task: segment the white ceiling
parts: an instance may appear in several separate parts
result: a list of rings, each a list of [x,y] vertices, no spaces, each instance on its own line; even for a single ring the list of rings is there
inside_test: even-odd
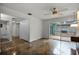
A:
[[[6,21],[13,20],[11,19],[15,17],[5,14],[1,13],[1,19],[0,20]]]
[[[76,12],[79,8],[79,4],[77,3],[3,3],[2,5],[15,10],[18,11],[22,12],[23,13],[27,13],[25,14],[30,13],[32,13],[32,16],[42,19],[49,19],[54,18],[67,16],[76,14],[73,12]],[[55,16],[52,15],[50,9],[55,8],[55,7],[60,11],[59,15]],[[64,10],[64,11],[63,12],[63,10]]]
[[[19,18],[12,16],[2,13],[1,14],[1,19],[0,20],[5,21],[14,21],[19,22],[24,20],[26,19],[20,18]]]

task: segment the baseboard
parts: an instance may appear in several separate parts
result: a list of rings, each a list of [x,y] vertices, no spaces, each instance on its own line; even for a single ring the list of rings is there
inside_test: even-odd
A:
[[[37,39],[30,41],[30,43],[38,40],[48,39],[50,38],[40,38],[38,39]]]
[[[31,43],[29,41],[22,39],[20,39],[26,42]]]
[[[42,39],[50,39],[48,38],[39,38]]]
[[[48,38],[42,38],[31,40],[28,41],[21,38],[20,39],[24,40],[24,41],[29,43],[39,40],[46,39],[50,39]]]
[[[37,39],[30,40],[30,43],[40,39],[42,38],[39,38]]]

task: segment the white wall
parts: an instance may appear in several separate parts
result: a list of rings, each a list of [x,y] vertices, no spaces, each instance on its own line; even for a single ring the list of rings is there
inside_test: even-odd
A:
[[[24,14],[24,13],[9,8],[4,6],[0,6],[0,12],[8,15],[10,15],[18,18],[28,19],[29,20],[29,16],[27,14]],[[15,33],[15,28],[16,26],[14,25],[14,28],[13,27],[11,27],[11,23],[9,23],[11,29],[11,33],[12,35],[17,34]],[[27,33],[24,36],[22,35],[22,36],[20,35],[22,38],[25,38],[26,40],[29,40],[29,38],[26,39],[27,35],[26,35]],[[24,26],[24,28],[27,27],[27,25],[22,25],[22,27]],[[24,31],[21,32],[20,34],[22,33],[22,34],[25,33],[24,31],[25,31],[25,28]],[[27,24],[27,22],[26,23]],[[12,32],[14,32],[12,33]],[[8,26],[9,27],[9,26]],[[22,29],[23,30],[23,29]],[[26,30],[27,31],[27,30]],[[23,32],[23,33],[22,32]],[[23,36],[23,37],[22,36]]]
[[[8,35],[7,33],[8,37],[9,35],[9,40],[12,41],[12,33],[13,29],[12,22],[9,21],[7,24]]]
[[[29,41],[29,30],[30,32],[29,27],[29,21],[28,20],[24,20],[20,22],[20,31],[19,35],[20,33],[20,38],[25,40],[28,41]]]
[[[20,18],[18,17],[22,18],[26,18],[26,19],[30,17],[28,15],[23,13],[9,8],[4,6],[0,6],[0,12],[5,14],[10,15],[16,17]]]
[[[42,38],[42,21],[39,19],[34,17],[30,17],[30,19],[26,20],[20,22],[20,38],[21,38],[27,41],[31,42],[35,40],[37,40],[41,38]]]
[[[29,36],[29,42],[42,38],[42,24],[41,20],[34,17],[28,15],[20,12],[18,11],[16,11],[12,9],[8,8],[4,6],[0,6],[1,8],[0,9],[1,13],[7,14],[12,16],[24,18],[29,20],[30,21],[29,25],[30,23],[29,29],[30,27],[29,33],[30,31]],[[23,35],[25,36],[24,33]],[[24,27],[25,27],[25,26],[24,25]],[[24,29],[24,31],[25,31],[25,30]]]
[[[16,29],[17,29],[15,21],[14,23],[13,21],[11,25],[12,25],[11,29],[12,27],[12,36],[15,36],[13,37],[17,36],[17,34]]]
[[[45,38],[49,38],[49,24],[51,23],[58,22],[62,22],[68,20],[74,20],[76,18],[73,16],[74,15],[70,16],[59,18],[46,20],[43,20],[43,24],[42,29],[43,27],[42,37]]]
[[[37,40],[41,38],[42,38],[42,21],[40,19],[32,17],[30,20],[30,42],[35,41],[33,40]]]

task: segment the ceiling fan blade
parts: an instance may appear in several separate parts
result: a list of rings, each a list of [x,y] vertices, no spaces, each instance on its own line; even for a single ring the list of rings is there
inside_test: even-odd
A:
[[[58,10],[58,12],[63,12],[68,10],[69,9],[66,8]]]

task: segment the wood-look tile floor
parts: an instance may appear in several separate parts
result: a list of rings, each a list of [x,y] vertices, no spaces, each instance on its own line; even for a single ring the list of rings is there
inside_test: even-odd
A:
[[[16,39],[16,38],[13,38],[13,40],[9,42],[6,43],[0,43],[0,55],[13,55],[15,53],[16,55],[54,55],[52,50],[55,50],[53,49],[54,46],[53,45],[54,45],[53,43],[55,43],[55,48],[57,46],[57,44],[59,45],[60,43],[56,43],[56,42],[60,42],[61,41],[55,40],[56,42],[54,42],[54,40],[51,39],[41,39],[31,42],[31,43],[24,41],[23,39]],[[75,55],[76,54],[76,50],[70,49],[72,54],[72,55]],[[65,43],[65,45],[67,45],[68,48],[68,43],[67,42],[63,42],[62,40],[61,43]],[[56,48],[58,50],[58,48]],[[65,50],[64,52],[66,52]],[[52,49],[52,50],[51,49]]]
[[[47,55],[49,50],[49,44],[47,43],[47,39],[42,39],[35,41],[34,41],[31,43],[25,41],[21,39],[16,39],[12,41],[7,43],[1,44],[1,49],[2,53],[0,54],[5,55],[13,55],[11,54],[16,53],[18,55]]]

